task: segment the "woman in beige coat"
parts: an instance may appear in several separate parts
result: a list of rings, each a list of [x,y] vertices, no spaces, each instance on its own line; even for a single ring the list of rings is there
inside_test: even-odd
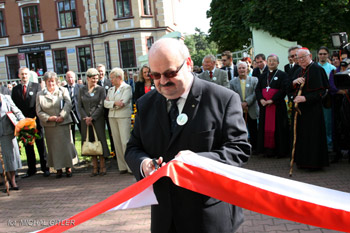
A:
[[[110,79],[113,86],[108,91],[106,99],[104,102],[104,107],[109,109],[109,115],[108,115],[112,133],[114,144],[116,151],[119,170],[121,174],[128,172],[131,173],[131,171],[128,167],[126,163],[124,158],[124,154],[126,149],[126,145],[128,141],[130,136],[131,124],[131,109],[132,91],[131,86],[124,82],[124,73],[122,69],[118,68],[114,68],[110,73]]]
[[[72,176],[72,169],[73,164],[72,159],[78,155],[74,146],[71,134],[70,127],[72,120],[70,116],[70,112],[72,107],[68,89],[58,86],[57,83],[58,79],[56,73],[52,72],[46,72],[44,75],[44,79],[46,86],[46,88],[37,94],[36,105],[36,111],[42,126],[44,126],[46,142],[48,150],[48,157],[47,159],[49,167],[54,167],[57,171],[56,178],[62,178],[62,168],[65,168],[67,178]]]

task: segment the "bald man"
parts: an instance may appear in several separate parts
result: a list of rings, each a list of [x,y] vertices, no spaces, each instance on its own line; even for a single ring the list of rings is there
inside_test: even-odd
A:
[[[183,43],[177,40],[168,38],[159,40],[152,45],[149,54],[149,62],[156,89],[149,92],[140,98],[137,103],[137,115],[134,128],[126,151],[125,158],[135,177],[139,180],[150,175],[155,168],[152,162],[154,158],[159,165],[168,162],[180,153],[191,157],[195,153],[201,156],[233,166],[240,166],[248,160],[251,148],[247,141],[247,132],[243,116],[239,95],[226,88],[198,78],[196,74],[191,73],[191,65],[192,61],[187,48]],[[151,229],[152,233],[177,232],[185,233],[190,232],[235,232],[243,221],[243,214],[240,208],[207,196],[184,189],[174,185],[169,178],[162,178],[153,185],[159,205],[152,205]],[[179,126],[176,119],[179,114],[189,118]]]

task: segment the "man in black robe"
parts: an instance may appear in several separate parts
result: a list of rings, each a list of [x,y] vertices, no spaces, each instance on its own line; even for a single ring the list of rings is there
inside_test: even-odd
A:
[[[289,156],[290,150],[290,138],[288,120],[287,109],[285,99],[288,80],[288,76],[287,73],[277,69],[279,62],[278,56],[273,54],[268,56],[267,63],[268,63],[269,71],[264,73],[260,77],[256,90],[256,98],[260,107],[258,137],[258,144],[257,149],[259,153],[264,153],[268,156],[284,157]]]
[[[322,67],[312,61],[312,56],[307,48],[300,48],[297,53],[299,65],[301,66],[296,72],[291,87],[295,92],[294,103],[298,103],[298,107],[301,113],[297,118],[295,156],[295,161],[299,169],[300,168],[308,168],[314,170],[316,170],[329,165],[328,153],[324,117],[322,107],[322,97],[329,86],[327,75]],[[301,95],[296,96],[299,88],[304,83]]]

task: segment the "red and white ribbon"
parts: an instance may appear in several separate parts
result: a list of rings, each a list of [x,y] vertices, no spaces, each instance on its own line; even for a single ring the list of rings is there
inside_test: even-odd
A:
[[[317,186],[291,180],[246,169],[227,165],[203,157],[197,156],[180,156],[176,159],[168,163],[152,175],[120,191],[103,201],[68,219],[64,220],[58,225],[52,226],[38,232],[61,232],[65,231],[105,212],[112,210],[134,208],[158,203],[153,192],[152,184],[162,177],[166,176],[171,178],[174,183],[179,186],[241,207],[259,213],[306,224],[339,231],[350,232],[350,194]],[[66,222],[74,222],[74,224],[63,224]]]

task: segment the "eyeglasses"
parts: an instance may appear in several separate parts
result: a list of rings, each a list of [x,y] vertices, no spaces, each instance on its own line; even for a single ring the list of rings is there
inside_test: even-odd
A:
[[[187,59],[186,58],[180,67],[178,67],[175,71],[171,70],[168,70],[161,74],[162,73],[152,72],[151,71],[150,76],[152,79],[159,80],[163,74],[164,76],[165,77],[169,79],[172,78],[176,77],[178,73],[181,69],[185,63]]]
[[[310,55],[308,54],[306,54],[306,55],[298,57],[296,58],[299,60],[303,60],[308,56]]]
[[[292,58],[297,57],[297,55],[295,54],[289,56]]]
[[[328,55],[328,53],[319,53],[318,55],[322,56],[322,55],[326,56],[324,55]]]
[[[220,60],[223,62],[224,62],[228,61],[225,59]]]

